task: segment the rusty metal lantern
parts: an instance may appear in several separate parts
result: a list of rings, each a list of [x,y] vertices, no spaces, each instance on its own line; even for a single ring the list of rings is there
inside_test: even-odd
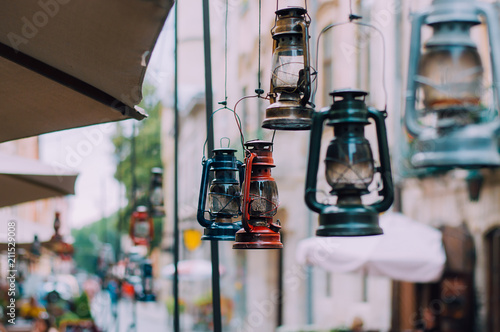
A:
[[[276,11],[276,22],[271,32],[273,41],[272,75],[269,95],[271,104],[266,110],[266,117],[263,122],[262,127],[269,129],[286,130],[306,130],[310,129],[313,109],[310,105],[309,100],[311,93],[311,78],[309,44],[309,29],[310,20],[306,9],[299,7],[289,7]]]
[[[247,151],[247,155],[245,159],[245,178],[243,186],[242,222],[243,228],[236,233],[236,239],[232,249],[281,249],[283,246],[280,239],[280,232],[281,227],[279,221],[274,222],[273,218],[277,211],[279,204],[279,200],[277,186],[275,181],[271,174],[271,168],[275,167],[272,155],[273,143],[259,140],[245,142],[245,147]]]
[[[154,228],[153,219],[149,216],[147,208],[144,206],[138,206],[131,216],[130,227],[129,233],[131,238],[134,245],[148,245],[152,240],[154,236]]]

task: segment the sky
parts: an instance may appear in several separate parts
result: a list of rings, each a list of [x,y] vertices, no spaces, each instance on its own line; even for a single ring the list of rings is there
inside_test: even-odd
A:
[[[103,216],[108,216],[118,210],[119,206],[126,204],[123,197],[124,189],[114,178],[114,173],[116,166],[116,161],[113,156],[114,147],[111,141],[111,136],[117,125],[114,123],[67,130],[40,136],[40,159],[49,164],[58,166],[62,165],[67,168],[79,172],[75,188],[76,195],[68,196],[70,203],[70,215],[68,219],[73,227],[79,228],[87,224],[98,220]]]
[[[79,172],[75,187],[76,194],[68,197],[70,204],[70,215],[69,220],[71,228],[78,228],[108,216],[117,211],[119,207],[127,204],[124,187],[113,178],[117,162],[113,154],[114,150],[111,138],[116,129],[117,123],[109,123],[45,134],[40,136],[40,159],[46,163],[59,167],[63,166],[71,170]],[[159,92],[169,91],[168,86],[173,76],[172,67],[170,62],[172,50],[172,14],[168,19],[152,54],[146,75],[145,81],[156,86]],[[127,136],[131,133],[132,122],[137,120],[127,120],[119,122],[128,130]]]

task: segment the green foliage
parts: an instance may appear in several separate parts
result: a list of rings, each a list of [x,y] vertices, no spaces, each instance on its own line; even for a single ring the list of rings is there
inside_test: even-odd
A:
[[[74,259],[78,267],[79,267],[91,273],[97,273],[97,262],[99,254],[99,251],[104,243],[109,243],[112,245],[115,252],[117,251],[117,244],[120,234],[118,231],[118,215],[114,214],[108,218],[105,218],[79,229],[72,229],[72,235],[74,239],[74,246],[75,250]]]
[[[114,177],[126,187],[126,195],[129,200],[129,204],[122,212],[125,223],[118,226],[122,233],[128,232],[130,216],[137,206],[141,205],[148,206],[148,198],[152,167],[162,167],[161,154],[161,104],[154,96],[154,88],[150,86],[145,86],[144,90],[144,100],[141,106],[145,109],[148,114],[148,118],[140,122],[133,120],[136,128],[135,147],[135,166],[133,166],[134,159],[132,155],[132,139],[130,135],[126,136],[124,124],[118,123],[117,130],[113,138],[113,142],[115,146],[115,155],[119,161]],[[161,241],[162,227],[162,222],[161,218],[155,218],[154,223],[155,237],[151,244],[151,249],[158,246]],[[136,186],[135,191],[135,206],[134,203],[134,193],[133,182],[134,177]]]
[[[115,155],[119,161],[114,177],[126,187],[126,194],[129,199],[129,205],[109,218],[105,218],[77,230],[73,230],[75,253],[74,258],[78,266],[91,273],[97,273],[97,262],[100,249],[104,243],[110,243],[113,247],[115,253],[119,252],[118,242],[121,234],[128,234],[130,217],[138,204],[148,206],[148,198],[152,167],[162,167],[161,156],[161,105],[154,95],[154,88],[150,86],[144,86],[144,99],[141,105],[148,114],[148,118],[141,121],[132,120],[136,126],[135,149],[135,170],[133,171],[131,165],[131,156],[132,148],[130,134],[126,135],[125,125],[118,122],[116,132],[112,139],[115,147]],[[155,236],[151,244],[151,249],[160,245],[162,230],[162,218],[155,218],[154,222]],[[136,186],[136,206],[132,203],[132,174],[135,174]]]

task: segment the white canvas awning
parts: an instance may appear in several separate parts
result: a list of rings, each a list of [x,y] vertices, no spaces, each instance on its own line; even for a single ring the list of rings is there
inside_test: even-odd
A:
[[[371,275],[385,276],[395,280],[414,282],[430,282],[439,280],[444,270],[446,256],[442,242],[442,235],[440,231],[434,228],[414,221],[399,213],[386,213],[380,217],[380,224],[384,231],[384,235],[361,237],[318,237],[305,239],[300,242],[297,251],[297,259],[299,263],[318,266],[331,272],[347,273],[352,272],[359,272]]]
[[[141,90],[147,63],[173,2],[172,0],[109,0],[103,1],[27,0],[23,1],[3,1],[0,7],[1,16],[0,25],[0,142],[26,137],[59,130],[131,118],[142,119],[145,115],[135,107],[142,99]]]
[[[70,194],[74,194],[74,186],[78,173],[71,172],[45,164],[37,160],[25,158],[18,156],[0,153],[0,207],[8,206],[39,199],[61,196]]]

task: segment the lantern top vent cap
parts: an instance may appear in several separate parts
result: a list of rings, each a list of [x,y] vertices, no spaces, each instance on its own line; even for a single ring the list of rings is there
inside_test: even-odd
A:
[[[307,12],[308,11],[304,8],[300,7],[286,7],[275,11],[275,13],[276,15],[281,16],[302,16],[306,14]]]
[[[252,140],[245,142],[244,146],[250,149],[263,150],[272,150],[273,144],[273,142],[266,141],[262,140],[254,139],[256,140]]]
[[[362,97],[362,101],[364,101],[366,96],[370,93],[367,92],[362,90],[348,88],[344,89],[341,89],[335,90],[329,94],[334,97],[334,102],[336,101],[336,97],[342,97],[341,101],[342,100],[348,101],[351,100],[360,100],[359,97]]]
[[[151,173],[154,174],[163,174],[163,169],[159,167],[154,167],[151,169]]]
[[[238,151],[237,150],[232,148],[215,148],[217,149],[213,149],[212,151],[214,155],[219,154],[233,154]]]
[[[141,206],[137,206],[136,211],[137,212],[147,212],[147,210],[148,210],[146,206],[140,205]]]
[[[369,92],[350,88],[348,89],[342,89],[333,91],[330,95],[333,96],[333,103],[330,108],[330,116],[327,125],[333,126],[338,124],[349,123],[359,123],[365,125],[369,123],[368,118],[368,111],[365,99]]]
[[[476,2],[469,0],[433,0],[431,7],[431,11],[427,17],[426,24],[431,25],[449,22],[461,22],[468,23],[472,25],[476,25],[481,23],[476,8]]]

